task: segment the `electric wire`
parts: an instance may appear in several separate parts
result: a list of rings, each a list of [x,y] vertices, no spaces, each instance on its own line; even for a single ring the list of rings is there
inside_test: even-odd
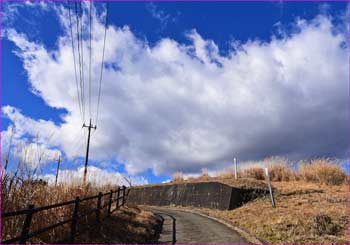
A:
[[[83,122],[85,122],[85,103],[83,89],[82,71],[82,67],[81,63],[82,63],[81,59],[80,46],[80,42],[79,25],[79,18],[77,2],[75,2],[75,7],[76,21],[77,29],[76,27],[77,33],[77,42],[78,46],[79,66],[80,87],[81,98],[82,104],[83,118]]]
[[[90,42],[89,47],[90,45],[89,62],[89,116],[91,119],[91,81],[92,77],[91,70],[92,52],[92,1],[90,1],[90,22],[89,20],[90,28]]]
[[[89,21],[84,16],[84,12],[85,4],[83,8],[81,1],[80,3],[75,2],[76,28],[77,50],[76,49],[74,34],[73,22],[72,20],[71,7],[68,3],[69,11],[69,24],[71,37],[74,65],[75,79],[80,115],[84,125],[87,111],[86,99],[85,94],[86,94],[85,77],[84,50],[84,36],[88,36],[89,39],[88,48],[89,53],[87,54],[89,60],[88,69],[88,105],[89,107],[88,112],[91,119],[92,115],[91,105],[92,95],[92,67],[93,47],[92,43],[93,35],[93,8],[92,1],[90,1],[89,12]],[[104,68],[106,44],[108,22],[109,16],[109,4],[106,2],[106,11],[104,27],[103,47],[100,71],[98,85],[98,93],[96,113],[96,126],[98,121],[100,107],[101,95]],[[76,151],[80,151],[82,145],[87,145],[87,140],[82,140],[73,151],[73,158],[75,157]],[[85,25],[84,23],[89,23],[89,32],[86,32],[87,35],[84,34]],[[84,139],[86,138],[86,131],[83,129]],[[77,70],[77,66],[79,66],[79,71]]]
[[[68,1],[68,6],[69,22],[71,38],[72,47],[73,57],[74,67],[75,79],[77,95],[78,102],[80,114],[81,119],[83,122],[83,118],[82,109],[81,100],[79,92],[78,78],[77,75],[76,61],[75,52],[74,38],[73,33],[72,21],[71,14],[71,8],[69,3]]]
[[[105,22],[104,39],[103,47],[102,58],[101,65],[100,76],[99,83],[98,98],[97,107],[96,118],[95,122],[97,126],[98,121],[99,111],[100,102],[101,94],[101,87],[103,75],[104,61],[105,49],[106,39],[107,31],[108,21],[109,5],[110,4],[106,3],[106,13]]]
[[[84,60],[84,38],[83,34],[84,30],[83,27],[84,15],[82,6],[82,2],[79,3],[80,13],[80,25],[81,33],[80,31],[81,39],[80,37],[81,44],[80,49],[81,47],[81,57],[82,63],[81,61],[82,71],[82,87],[83,91],[84,105],[84,115],[86,110],[85,99],[85,84],[84,67],[85,69]]]

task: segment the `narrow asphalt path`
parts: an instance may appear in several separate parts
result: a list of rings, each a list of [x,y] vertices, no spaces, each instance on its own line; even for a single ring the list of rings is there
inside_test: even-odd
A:
[[[172,219],[167,215],[173,216],[176,220],[176,243],[179,244],[190,244],[188,243],[197,244],[246,244],[250,243],[243,238],[235,231],[223,224],[216,221],[197,214],[192,213],[175,209],[159,207],[150,207],[146,209],[159,214],[164,218],[163,229],[159,242],[160,243],[172,243],[172,235],[173,230]]]

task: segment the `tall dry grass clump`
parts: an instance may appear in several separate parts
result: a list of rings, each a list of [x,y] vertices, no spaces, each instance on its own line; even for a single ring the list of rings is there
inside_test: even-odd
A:
[[[288,181],[297,180],[299,179],[297,173],[292,169],[289,167],[285,165],[274,165],[269,168],[270,177],[272,181]]]
[[[311,182],[315,182],[330,185],[339,185],[345,183],[347,177],[345,172],[337,162],[328,158],[322,158],[318,159],[314,159],[309,162],[300,162],[301,166],[298,174],[302,180]]]
[[[339,161],[323,158],[316,159],[309,161],[302,161],[298,163],[299,168],[296,168],[296,165],[286,158],[282,157],[270,157],[260,161],[243,162],[239,164],[238,178],[242,180],[247,179],[266,180],[266,177],[264,168],[267,167],[269,171],[270,179],[277,182],[284,181],[297,181],[302,180],[308,182],[314,182],[331,185],[339,185],[346,182],[347,176],[344,169],[340,166]],[[235,181],[234,169],[227,169],[214,176],[209,176],[207,169],[202,169],[201,174],[197,177],[190,177],[185,180],[182,173],[178,172],[174,175],[172,182],[180,183],[185,182],[196,182],[212,180],[213,181]]]
[[[296,174],[293,170],[287,158],[281,157],[269,157],[259,161],[255,161],[243,162],[240,169],[239,176],[245,178],[253,178],[259,180],[265,180],[266,179],[264,168],[268,167],[270,175],[271,181],[285,181],[296,180],[297,178]]]
[[[1,196],[2,208],[2,212],[9,212],[23,209],[27,209],[29,204],[33,204],[36,207],[41,207],[72,200],[77,196],[82,198],[88,196],[96,195],[99,191],[106,192],[112,188],[110,186],[102,187],[75,185],[60,184],[56,186],[49,185],[44,181],[39,181],[35,175],[22,178],[23,175],[16,176],[9,174],[2,175],[2,191]],[[73,211],[73,205],[68,205],[39,212],[33,215],[31,226],[31,231],[39,230],[64,220],[71,219]],[[69,236],[70,226],[67,224],[41,234],[29,240],[32,243],[55,243]],[[10,239],[20,235],[22,229],[24,216],[15,216],[2,219],[2,240]],[[96,207],[96,200],[90,200],[80,203],[79,208],[80,212],[90,211]],[[92,216],[87,216],[79,221],[82,226],[87,228],[91,222],[94,224]],[[108,203],[108,198],[106,195],[101,202]]]
[[[173,178],[171,182],[177,183],[181,183],[185,181],[184,178],[183,173],[181,172],[177,172],[173,174]]]
[[[287,181],[296,180],[298,179],[297,174],[292,168],[290,161],[287,158],[283,157],[271,157],[263,159],[263,162],[266,167],[268,167],[271,180],[274,181]]]
[[[245,169],[241,171],[240,170],[239,177],[244,178],[251,178],[259,180],[264,180],[265,178],[265,174],[263,168],[254,167],[252,168]]]
[[[35,147],[32,145],[16,146],[16,151],[24,153],[15,158],[11,163],[15,163],[16,167],[9,171],[3,167],[1,178],[1,205],[3,213],[25,209],[31,204],[37,207],[41,207],[72,200],[77,196],[82,198],[88,196],[95,195],[99,192],[105,192],[118,187],[114,186],[93,186],[91,185],[83,186],[81,182],[70,179],[69,183],[64,181],[56,186],[48,184],[45,180],[40,180],[40,176],[43,176],[43,172],[45,165],[45,152],[39,147]],[[31,231],[39,230],[64,220],[71,219],[74,205],[68,205],[39,212],[33,214],[31,225]],[[19,236],[23,227],[24,215],[2,218],[2,226],[1,237],[2,241]],[[55,243],[68,237],[70,229],[69,224],[55,228],[30,239],[30,243]],[[85,210],[89,211],[96,208],[96,200],[90,200],[80,203],[80,209],[83,213]],[[82,227],[88,227],[89,221],[92,217],[86,217],[79,221]],[[106,198],[101,201],[105,203],[108,201]]]
[[[228,169],[225,169],[217,174],[217,177],[221,179],[233,179],[235,178],[234,171],[235,170],[230,169],[226,168]]]
[[[203,168],[201,169],[201,173],[200,175],[197,179],[201,181],[206,181],[210,179],[209,172],[208,174],[208,170],[207,168]]]

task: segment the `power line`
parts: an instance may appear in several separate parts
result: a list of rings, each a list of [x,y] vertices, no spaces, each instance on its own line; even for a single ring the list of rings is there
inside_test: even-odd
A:
[[[83,121],[82,109],[81,100],[79,93],[79,88],[77,74],[76,63],[74,41],[73,31],[71,15],[71,10],[69,2],[68,4],[68,8],[70,27],[71,39],[72,45],[73,57],[74,65],[75,79],[76,85],[77,97],[79,106],[80,114],[82,121]]]
[[[83,20],[84,20],[83,16],[84,14],[82,6],[82,2],[79,3],[80,11],[80,25],[81,33],[80,31],[81,37],[80,39],[81,43],[81,49],[82,69],[82,86],[84,102],[84,115],[85,113],[85,107],[86,109],[85,102],[85,84],[84,67],[85,67],[84,62],[84,42],[83,31],[84,33],[83,24]]]
[[[89,62],[89,116],[91,119],[91,68],[92,52],[92,1],[90,1],[90,33],[90,45]]]
[[[97,106],[96,119],[96,126],[97,124],[99,113],[100,100],[101,94],[101,88],[103,72],[104,63],[105,45],[106,41],[107,29],[108,21],[109,5],[110,4],[106,3],[106,12],[105,25],[104,40],[103,47],[102,58],[101,65],[100,76],[99,83],[98,100]]]
[[[85,103],[83,89],[82,71],[82,67],[81,63],[82,63],[81,59],[80,44],[79,24],[79,18],[77,2],[75,2],[75,6],[76,22],[77,28],[76,26],[77,34],[78,54],[79,58],[79,68],[80,86],[80,90],[81,96],[80,94],[82,105],[82,109],[83,119],[83,123],[85,120]]]
[[[98,127],[92,125],[91,112],[91,91],[92,69],[92,36],[93,32],[92,27],[93,22],[92,19],[92,2],[90,2],[89,17],[89,21],[86,21],[85,23],[89,22],[89,52],[88,56],[89,62],[89,73],[88,71],[89,86],[88,90],[89,102],[88,101],[90,121],[88,125],[85,124],[85,86],[84,67],[85,69],[84,61],[84,11],[82,7],[82,3],[80,2],[78,7],[77,1],[75,3],[76,22],[77,28],[77,40],[78,46],[79,64],[80,86],[80,91],[81,105],[83,117],[83,128],[88,128],[88,135],[86,143],[86,149],[85,164],[83,184],[86,184],[87,169],[89,157],[89,149],[90,143],[91,129],[95,129]],[[102,54],[101,67],[99,81],[98,100],[97,104],[96,119],[96,124],[98,120],[99,108],[101,97],[101,88],[103,75],[104,61],[105,50],[106,40],[108,21],[108,12],[109,6],[107,2],[106,7],[106,17],[105,17],[103,49]],[[74,41],[73,46],[74,48]],[[84,132],[85,135],[85,129]]]

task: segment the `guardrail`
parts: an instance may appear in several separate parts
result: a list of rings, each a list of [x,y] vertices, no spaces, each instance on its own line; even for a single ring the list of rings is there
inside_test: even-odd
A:
[[[34,205],[30,204],[27,209],[19,210],[0,214],[2,219],[16,216],[25,215],[24,224],[23,222],[22,230],[20,235],[14,238],[6,240],[0,242],[3,244],[18,242],[21,244],[25,244],[28,239],[38,235],[47,231],[63,225],[69,223],[71,224],[70,231],[70,243],[73,243],[75,238],[77,221],[81,218],[89,215],[93,213],[97,214],[96,215],[96,222],[99,223],[100,221],[100,210],[101,210],[107,207],[107,215],[109,215],[120,207],[124,206],[126,197],[129,193],[130,189],[126,192],[127,187],[123,186],[114,191],[112,189],[110,192],[104,193],[100,192],[98,195],[81,198],[78,196],[73,200],[59,203],[47,206],[39,207],[35,207]],[[30,232],[30,228],[33,214],[38,213],[42,211],[74,204],[74,207],[71,218],[46,227],[32,232]],[[85,213],[79,213],[79,204],[85,201],[97,199],[97,204],[95,208]],[[109,195],[109,199],[106,204],[102,205],[102,198]],[[112,204],[116,201],[116,208],[112,211]],[[116,192],[116,196],[114,199],[113,196]],[[121,203],[118,201],[121,200]]]
[[[163,213],[154,213],[157,215],[161,218],[162,222],[162,226],[163,225],[165,220],[163,216],[165,215],[169,217],[172,221],[172,243],[173,245],[176,244],[176,218],[173,216],[169,214]]]

